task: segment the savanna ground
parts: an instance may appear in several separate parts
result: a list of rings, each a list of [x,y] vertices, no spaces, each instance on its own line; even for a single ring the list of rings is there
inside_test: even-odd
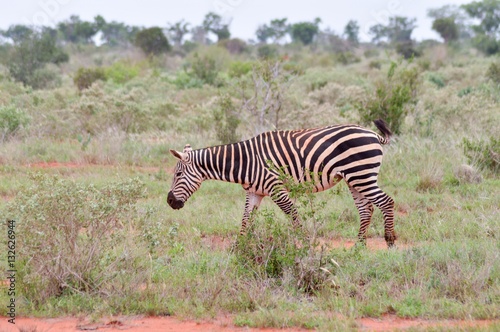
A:
[[[498,176],[498,138],[500,134],[500,86],[487,76],[488,67],[498,59],[484,57],[470,49],[457,50],[440,45],[425,49],[423,57],[399,66],[413,69],[419,82],[398,133],[387,147],[379,180],[381,188],[396,200],[397,249],[387,250],[383,244],[383,224],[380,212],[375,212],[367,247],[353,246],[359,225],[357,212],[345,184],[315,195],[299,194],[297,200],[310,240],[291,228],[287,219],[267,198],[255,220],[253,230],[234,248],[244,205],[244,192],[239,185],[206,181],[179,212],[165,204],[175,162],[168,152],[170,148],[181,150],[186,142],[197,148],[220,143],[228,133],[238,138],[249,138],[261,124],[249,110],[242,107],[242,91],[253,91],[258,63],[251,54],[231,55],[222,46],[199,47],[197,56],[212,61],[215,78],[210,84],[181,66],[198,61],[191,53],[185,59],[175,56],[147,59],[134,50],[118,52],[111,49],[88,47],[71,48],[70,62],[61,67],[61,86],[36,91],[11,81],[4,69],[0,77],[0,103],[3,139],[0,149],[0,186],[2,217],[16,220],[16,312],[19,317],[84,317],[89,325],[105,317],[172,316],[182,320],[209,321],[229,317],[222,325],[242,327],[301,328],[329,331],[362,328],[367,320],[479,321],[461,328],[465,330],[500,330],[500,180]],[[342,123],[362,123],[360,107],[374,94],[378,81],[385,81],[395,55],[382,51],[358,53],[359,62],[343,65],[327,53],[299,47],[280,50],[286,54],[280,93],[282,108],[263,125],[290,129]],[[113,66],[122,75],[79,92],[71,79],[79,66]],[[409,325],[416,329],[455,330],[457,325]],[[8,294],[0,292],[0,315],[7,315]],[[463,140],[480,146],[472,157]],[[5,223],[1,235],[5,244],[8,230]],[[0,266],[7,271],[5,254]],[[233,113],[223,106],[231,102]]]

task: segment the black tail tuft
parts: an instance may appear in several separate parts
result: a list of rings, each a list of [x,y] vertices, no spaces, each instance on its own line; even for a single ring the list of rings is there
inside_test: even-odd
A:
[[[388,127],[387,123],[384,120],[380,119],[376,119],[378,120],[374,120],[374,124],[383,135],[387,142],[387,144],[390,140],[391,135],[392,137],[392,133],[391,131]]]
[[[383,120],[382,119],[378,119],[373,121],[375,122],[374,123],[380,132],[387,138],[388,138],[393,135],[392,134],[392,133],[388,127],[387,123]]]

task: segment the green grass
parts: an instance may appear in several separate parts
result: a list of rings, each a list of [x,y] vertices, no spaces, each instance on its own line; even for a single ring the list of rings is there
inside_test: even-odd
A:
[[[48,298],[41,304],[33,300],[36,289],[30,288],[30,280],[23,280],[23,267],[29,257],[19,257],[19,314],[46,317],[66,315],[91,315],[95,318],[116,314],[172,315],[190,319],[205,319],[228,313],[236,326],[265,327],[299,327],[322,330],[356,330],[359,317],[381,317],[387,313],[406,318],[436,319],[500,319],[500,179],[497,173],[467,160],[461,144],[464,138],[477,142],[499,136],[500,109],[496,87],[484,80],[489,59],[455,54],[438,66],[431,61],[432,74],[421,72],[422,83],[413,109],[402,124],[401,131],[386,148],[378,184],[396,201],[395,228],[400,246],[393,250],[330,248],[322,253],[324,271],[315,268],[321,286],[316,291],[306,292],[298,286],[293,264],[274,276],[259,273],[259,265],[241,263],[242,254],[232,249],[240,227],[245,197],[242,186],[213,181],[204,183],[181,210],[173,210],[166,204],[175,162],[168,149],[180,150],[188,142],[195,148],[218,144],[213,114],[219,89],[235,98],[234,106],[240,103],[236,78],[227,78],[228,59],[252,62],[251,54],[235,58],[225,53],[218,67],[227,81],[219,88],[208,86],[180,89],[170,82],[181,71],[179,59],[177,68],[158,68],[143,61],[122,61],[121,66],[130,66],[138,72],[125,83],[100,82],[80,95],[65,72],[61,88],[33,91],[0,77],[0,106],[19,109],[30,118],[30,122],[9,134],[0,147],[0,210],[7,219],[6,206],[17,198],[25,187],[32,184],[28,174],[35,172],[54,174],[65,180],[100,187],[137,177],[145,186],[144,196],[134,205],[138,214],[124,214],[119,221],[127,226],[118,231],[128,240],[128,249],[106,248],[108,254],[134,258],[104,293],[68,291]],[[362,99],[387,72],[389,61],[385,55],[378,56],[382,69],[370,68],[368,59],[347,66],[323,67],[305,51],[296,50],[292,59],[306,70],[284,89],[282,127],[294,128],[360,121],[359,113],[352,105]],[[315,229],[322,239],[356,239],[359,226],[359,218],[347,186],[341,183],[332,189],[315,195],[315,223],[305,216],[306,229]],[[276,233],[266,233],[271,218],[288,235],[291,223],[267,197],[255,222],[263,242]],[[243,139],[251,136],[252,116],[240,110],[240,125],[236,133]],[[383,239],[382,214],[376,209],[367,237]],[[457,168],[467,163],[480,176],[481,182],[469,182],[457,176]],[[302,258],[307,263],[318,263],[319,249]],[[43,168],[38,163],[63,162],[60,168]],[[8,303],[7,293],[0,291],[0,303]],[[16,239],[21,247],[26,240],[20,232]],[[37,220],[31,220],[33,229],[43,229]],[[6,270],[6,259],[0,259],[0,268]],[[91,53],[77,55],[88,61]],[[0,315],[5,314],[5,307],[0,305]],[[2,231],[0,237],[3,244],[6,232]],[[301,214],[306,215],[309,210],[301,208]],[[137,255],[127,256],[127,249]],[[430,328],[441,332],[447,328]]]

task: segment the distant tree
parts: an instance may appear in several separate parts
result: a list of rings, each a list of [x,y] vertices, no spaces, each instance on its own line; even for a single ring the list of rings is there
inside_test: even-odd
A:
[[[170,35],[171,40],[173,41],[176,46],[181,46],[185,35],[190,32],[188,27],[189,25],[190,24],[181,19],[181,21],[171,24],[168,25],[168,29],[167,29]]]
[[[11,25],[6,31],[2,31],[1,34],[3,37],[11,39],[14,43],[18,43],[28,38],[32,35],[34,31],[30,27],[23,25]]]
[[[350,20],[347,24],[344,29],[344,34],[347,40],[354,46],[358,45],[359,43],[359,32],[360,28],[358,23],[354,20]]]
[[[53,79],[54,75],[43,70],[47,63],[60,64],[69,60],[69,57],[61,48],[57,46],[56,41],[55,34],[53,29],[44,29],[41,31],[33,31],[29,36],[25,36],[23,40],[15,44],[7,62],[7,66],[10,74],[15,80],[36,88],[43,87],[47,81]]]
[[[273,43],[279,43],[286,35],[289,31],[289,26],[287,23],[287,18],[283,18],[281,19],[277,19],[271,20],[270,24],[268,25],[265,24],[260,26],[259,27],[256,32],[257,38],[260,42],[267,42],[268,39],[273,39]]]
[[[124,23],[114,21],[110,22],[106,22],[104,18],[99,15],[94,18],[94,23],[97,28],[102,34],[101,38],[104,43],[111,46],[123,45],[127,45],[134,41],[135,34],[139,31],[139,28],[137,27],[125,25]]]
[[[230,38],[229,23],[225,23],[220,15],[215,13],[211,12],[206,15],[202,24],[203,28],[208,32],[213,32],[217,37],[219,41]]]
[[[473,1],[472,3],[463,5],[461,6],[471,18],[479,20],[479,24],[472,26],[473,30],[478,34],[483,34],[487,35],[491,37],[500,37],[500,1],[496,0],[484,0],[482,1]]]
[[[370,29],[370,33],[374,36],[371,41],[378,42],[385,40],[389,42],[395,47],[397,52],[401,54],[406,58],[419,55],[418,51],[414,49],[411,37],[413,31],[416,27],[416,18],[411,19],[407,17],[395,16],[389,18],[389,24],[385,26],[381,24],[374,25]]]
[[[135,37],[135,45],[143,50],[143,52],[149,55],[156,55],[170,51],[171,47],[161,28],[157,27],[151,27],[153,28],[144,29],[138,32]]]
[[[208,33],[203,26],[196,26],[191,29],[192,39],[193,42],[199,44],[206,44],[210,43],[210,41],[207,36]]]
[[[92,43],[92,39],[96,34],[99,30],[97,25],[93,22],[82,21],[77,15],[72,15],[69,20],[61,22],[56,26],[65,41],[73,43]]]
[[[490,55],[500,53],[500,1],[496,0],[485,0],[481,1],[474,1],[470,4],[466,4],[461,6],[471,18],[479,21],[478,25],[472,25],[472,28],[475,33],[475,37],[473,38],[473,42],[476,47],[484,53]]]
[[[457,39],[467,39],[471,37],[471,32],[467,20],[468,18],[466,13],[462,8],[455,5],[447,5],[437,8],[429,9],[427,15],[435,21],[442,19],[452,19],[458,31],[458,35]],[[442,24],[443,23],[437,23]]]
[[[450,17],[444,18],[438,18],[434,20],[432,25],[432,29],[439,33],[445,42],[445,43],[449,43],[451,41],[457,40],[459,36],[459,30],[458,26],[455,22],[454,18]]]
[[[301,22],[290,25],[290,31],[291,37],[294,42],[300,42],[304,44],[304,45],[308,45],[312,43],[315,37],[319,31],[319,23],[322,21],[317,17],[314,22]]]

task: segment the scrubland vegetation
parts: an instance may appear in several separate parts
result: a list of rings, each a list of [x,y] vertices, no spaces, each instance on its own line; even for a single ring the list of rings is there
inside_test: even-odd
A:
[[[218,43],[182,42],[186,22],[171,26],[170,40],[157,52],[123,44],[108,36],[107,43],[98,47],[82,40],[60,43],[58,51],[30,63],[41,63],[26,71],[13,71],[7,57],[23,47],[50,48],[39,34],[29,46],[18,43],[0,45],[0,192],[3,219],[16,219],[16,253],[18,314],[39,316],[132,314],[163,315],[202,319],[229,313],[237,326],[298,326],[323,330],[356,328],[355,318],[394,314],[401,317],[433,319],[500,319],[500,58],[483,52],[475,39],[461,41],[453,34],[446,43],[431,42],[401,46],[416,49],[406,60],[394,43],[358,43],[354,21],[350,23],[346,40],[333,33],[316,31],[311,39],[293,29],[299,38],[292,43],[266,44],[268,38],[280,42],[283,22],[276,20],[269,36],[269,26],[260,27],[259,44],[229,38],[228,27],[208,16],[205,27],[219,38]],[[396,250],[370,248],[370,240],[383,238],[382,216],[377,210],[368,234],[369,247],[345,248],[337,242],[356,239],[360,221],[349,191],[343,183],[326,192],[309,196],[305,187],[292,188],[306,229],[294,232],[284,214],[266,199],[249,233],[234,248],[244,205],[244,191],[237,185],[212,181],[204,183],[182,210],[173,211],[166,203],[175,160],[168,152],[171,148],[179,150],[188,142],[194,149],[248,138],[264,130],[301,128],[353,122],[373,128],[372,119],[383,117],[396,134],[386,149],[379,180],[381,188],[396,200]],[[0,303],[8,303],[7,294],[0,293]],[[306,30],[313,31],[318,22],[310,23]],[[6,271],[6,260],[1,259],[0,266]]]

